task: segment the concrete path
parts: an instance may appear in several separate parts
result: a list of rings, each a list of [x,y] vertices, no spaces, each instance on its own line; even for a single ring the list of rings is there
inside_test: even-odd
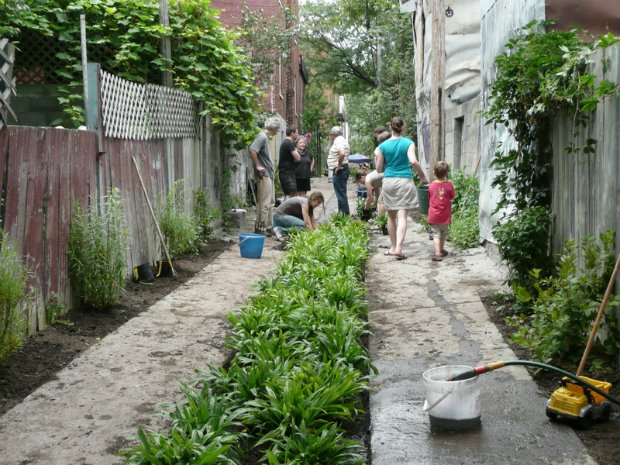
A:
[[[504,341],[496,326],[491,323],[478,295],[499,290],[504,276],[482,249],[451,253],[443,262],[432,262],[433,246],[419,224],[410,221],[404,249],[409,258],[401,262],[382,255],[390,244],[387,236],[374,235],[371,241],[372,253],[366,276],[369,290],[369,322],[372,335],[370,342],[371,357],[381,374],[373,381],[370,401],[372,465],[455,464],[516,464],[520,465],[557,464],[595,464],[572,429],[564,425],[550,423],[545,414],[546,401],[525,369],[521,367],[508,367],[480,376],[478,384],[481,394],[481,427],[461,432],[444,432],[430,427],[429,416],[422,409],[426,395],[422,375],[429,368],[447,365],[464,365],[473,366],[500,360],[513,360],[517,358]]]
[[[373,465],[421,464],[593,464],[575,434],[566,427],[550,424],[544,416],[545,399],[538,393],[534,383],[523,369],[502,369],[481,378],[482,402],[482,428],[458,434],[431,432],[427,416],[421,409],[425,394],[420,376],[427,368],[447,364],[475,365],[483,361],[515,358],[489,320],[479,298],[479,291],[497,289],[502,277],[482,250],[451,256],[441,264],[430,262],[431,244],[412,222],[405,250],[411,258],[401,262],[382,256],[388,241],[386,236],[372,235],[372,254],[367,275],[370,302],[371,354],[381,373],[373,382],[371,400]],[[183,286],[93,346],[58,373],[57,379],[44,385],[0,418],[0,465],[106,465],[123,463],[114,453],[128,446],[140,426],[159,431],[167,426],[157,413],[160,405],[180,400],[179,384],[193,378],[194,369],[224,362],[223,342],[228,325],[226,315],[246,302],[259,278],[271,274],[282,255],[274,239],[267,239],[261,260],[241,259],[236,244]],[[325,193],[326,206],[316,213],[320,222],[337,209],[332,186],[323,178],[312,185]],[[351,211],[355,212],[355,188],[349,184]]]
[[[272,272],[283,252],[274,249],[278,242],[266,241],[262,259],[242,259],[236,244],[185,284],[93,346],[58,373],[57,379],[42,386],[0,418],[0,465],[101,465],[118,464],[124,461],[114,453],[127,448],[139,427],[155,430],[165,429],[164,419],[158,414],[161,405],[180,400],[180,383],[193,379],[195,368],[205,368],[210,364],[221,365],[225,359],[224,340],[228,327],[227,314],[245,303],[256,281]]]

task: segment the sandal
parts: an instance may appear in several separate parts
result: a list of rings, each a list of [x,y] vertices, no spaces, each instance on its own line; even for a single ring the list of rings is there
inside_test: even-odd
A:
[[[442,250],[440,256],[443,257],[447,256],[449,254],[448,251],[444,250]]]
[[[438,262],[443,261],[443,257],[440,255],[436,255],[432,257],[432,261],[436,261]]]
[[[392,254],[396,259],[397,260],[404,260],[408,258],[408,256],[403,254]]]

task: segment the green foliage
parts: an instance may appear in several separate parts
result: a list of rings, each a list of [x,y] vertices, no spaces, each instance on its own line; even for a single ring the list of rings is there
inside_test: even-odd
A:
[[[47,324],[51,325],[57,321],[59,317],[65,313],[65,307],[59,295],[53,293],[49,298],[47,303],[45,305],[45,316]]]
[[[235,140],[240,147],[249,145],[255,132],[254,115],[258,93],[253,83],[251,71],[243,52],[235,43],[237,36],[224,28],[219,21],[216,11],[210,7],[210,0],[187,0],[169,3],[169,28],[159,25],[159,3],[155,0],[52,0],[44,2],[24,2],[16,0],[0,3],[0,36],[19,40],[20,34],[39,34],[62,44],[62,51],[56,55],[56,74],[69,84],[63,86],[63,95],[60,101],[71,124],[76,127],[84,123],[81,85],[80,14],[86,14],[89,56],[105,57],[101,67],[128,80],[144,83],[149,82],[159,83],[161,74],[165,70],[172,71],[175,87],[187,90],[211,117],[214,124],[221,129],[224,143],[230,144]],[[161,39],[166,36],[172,37],[172,63],[168,62],[160,55],[159,46]]]
[[[195,216],[186,212],[185,208],[184,187],[183,181],[179,180],[174,183],[173,187],[167,195],[164,204],[161,208],[159,220],[162,233],[166,238],[168,250],[171,256],[178,257],[189,254],[195,254],[198,250],[197,246],[199,241],[201,231],[201,227],[197,221]]]
[[[127,456],[126,465],[146,465],[159,464],[163,465],[190,464],[213,465],[235,465],[240,463],[238,459],[238,442],[242,434],[237,431],[239,425],[234,415],[227,411],[227,405],[207,390],[198,392],[185,385],[182,390],[186,398],[184,403],[176,408],[171,415],[172,425],[169,434],[165,435],[139,430],[138,437],[140,444],[123,455]]]
[[[512,317],[512,323],[520,328],[511,338],[520,345],[531,349],[540,361],[548,362],[557,357],[568,358],[574,361],[578,360],[587,341],[615,262],[614,240],[616,231],[611,230],[599,235],[599,242],[590,236],[578,244],[567,240],[553,277],[545,278],[537,268],[531,273],[537,293],[532,302],[533,314],[528,317]],[[616,356],[620,353],[620,340],[613,311],[608,308],[601,325],[594,349],[599,355]],[[620,297],[614,296],[607,305],[612,308],[620,305]],[[577,263],[579,254],[583,264],[580,268]],[[523,295],[527,300],[531,296]]]
[[[324,87],[316,76],[313,75],[305,89],[305,100],[303,118],[303,124],[304,130],[309,130],[313,132],[320,131],[326,141],[329,129],[336,124],[335,115],[335,111],[331,106],[325,91]],[[316,140],[316,133],[313,140]]]
[[[326,86],[336,93],[347,96],[347,118],[353,135],[360,134],[351,138],[351,143],[356,152],[371,154],[375,147],[371,135],[376,126],[384,125],[395,115],[403,117],[409,135],[414,134],[416,121],[415,112],[415,86],[413,66],[413,39],[410,16],[398,14],[399,3],[385,0],[374,0],[367,5],[357,0],[339,0],[332,2],[316,1],[304,3],[300,16],[300,37],[305,59],[312,78],[310,87],[316,85],[314,92],[305,98],[309,104],[315,94],[322,95]],[[331,108],[322,99],[313,110],[304,114],[304,122],[322,120],[326,126],[333,125],[333,118],[337,108]]]
[[[217,367],[201,372],[193,385],[184,389],[186,401],[173,410],[171,431],[164,435],[139,431],[140,445],[127,453],[131,465],[191,463],[222,464],[251,463],[246,456],[252,450],[252,463],[324,464],[337,465],[366,463],[366,451],[361,443],[345,438],[343,426],[362,411],[362,395],[368,390],[368,374],[375,370],[362,343],[367,332],[363,318],[367,310],[362,282],[364,264],[368,257],[366,228],[361,223],[342,216],[335,216],[332,222],[324,224],[319,231],[302,231],[292,236],[287,255],[280,263],[275,277],[259,282],[259,292],[241,312],[229,315],[232,325],[229,347],[235,354],[227,369]]]
[[[550,201],[549,187],[551,148],[549,137],[549,125],[552,117],[562,110],[573,112],[574,134],[591,120],[591,112],[604,96],[618,92],[618,86],[606,80],[597,80],[594,73],[588,70],[596,51],[617,42],[618,38],[610,34],[586,42],[580,38],[576,30],[567,32],[552,30],[546,33],[542,32],[542,27],[551,26],[552,22],[531,22],[520,30],[519,34],[506,44],[506,51],[496,58],[497,76],[491,87],[491,106],[483,113],[488,119],[487,123],[506,127],[516,142],[516,148],[497,152],[492,164],[499,172],[492,183],[502,194],[496,210],[512,206],[515,214],[529,206],[548,206]],[[581,150],[586,153],[593,152],[596,141],[591,138],[585,147],[578,148],[573,145],[567,148],[568,153]]]
[[[108,195],[103,197],[100,214],[93,203],[85,213],[77,203],[73,205],[68,251],[70,274],[80,296],[84,302],[98,309],[106,308],[117,303],[125,286],[125,255],[127,231],[123,226],[121,197],[118,188],[113,188]]]
[[[479,185],[477,177],[466,174],[464,171],[456,170],[452,175],[451,180],[454,186],[455,192],[455,198],[452,204],[452,222],[449,229],[449,235],[448,239],[457,247],[464,249],[478,246],[480,242],[479,233],[479,211],[478,207],[479,195]]]
[[[194,208],[193,217],[199,229],[199,236],[204,242],[210,237],[213,232],[213,228],[212,223],[221,217],[221,212],[216,208],[212,207],[209,203],[206,190],[201,189],[194,192]]]
[[[376,215],[372,220],[372,222],[377,225],[378,228],[382,231],[387,230],[388,218],[387,213],[382,213],[384,214]]]
[[[534,292],[533,281],[529,271],[534,268],[540,269],[543,276],[548,276],[552,266],[552,261],[548,254],[549,246],[549,239],[548,235],[550,220],[550,212],[542,206],[535,206],[523,210],[516,216],[510,219],[503,224],[498,224],[493,227],[492,233],[497,242],[499,252],[509,271],[509,281],[514,289],[523,287],[529,292]]]
[[[1,361],[21,346],[26,335],[25,318],[22,312],[24,303],[28,296],[27,288],[29,275],[28,270],[22,263],[14,246],[10,241],[7,234],[0,230],[0,356]]]
[[[282,16],[278,15],[270,16],[265,14],[264,8],[250,9],[245,3],[241,6],[240,21],[237,31],[239,35],[239,42],[246,52],[248,61],[250,62],[253,75],[257,83],[262,90],[267,90],[272,83],[272,79],[274,68],[274,61],[281,60],[282,67],[287,67],[290,62],[290,47],[298,32],[294,15],[289,7],[280,6],[280,12]],[[282,18],[286,27],[282,29]]]

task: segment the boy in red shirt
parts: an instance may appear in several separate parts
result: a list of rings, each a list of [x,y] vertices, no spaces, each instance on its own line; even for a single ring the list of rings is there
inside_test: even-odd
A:
[[[429,187],[429,208],[427,222],[430,226],[431,234],[434,242],[435,254],[432,259],[434,261],[441,261],[448,253],[444,248],[445,243],[448,233],[448,228],[451,221],[451,205],[455,195],[453,184],[447,180],[447,176],[449,168],[445,161],[438,161],[434,167],[434,172],[436,180],[431,183]]]

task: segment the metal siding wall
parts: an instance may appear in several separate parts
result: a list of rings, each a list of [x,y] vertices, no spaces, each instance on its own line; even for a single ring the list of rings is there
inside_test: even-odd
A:
[[[495,77],[495,57],[503,52],[506,43],[514,34],[516,30],[532,20],[545,18],[545,0],[523,0],[516,2],[509,0],[481,0],[481,39],[482,47],[481,70],[483,94],[482,99],[482,111],[489,107],[489,88]],[[480,135],[481,157],[479,169],[480,177],[480,230],[481,240],[495,242],[490,231],[498,219],[492,213],[499,199],[499,193],[491,185],[496,174],[490,165],[499,143],[503,143],[502,150],[509,150],[511,146],[511,141],[504,126],[496,129],[491,126],[487,126],[481,123]]]

